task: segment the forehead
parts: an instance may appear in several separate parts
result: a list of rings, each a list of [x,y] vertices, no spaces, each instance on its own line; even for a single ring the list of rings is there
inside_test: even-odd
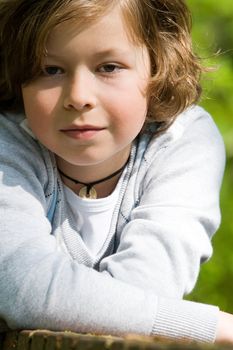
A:
[[[52,29],[48,38],[46,48],[48,50],[53,51],[54,48],[63,50],[76,42],[77,44],[77,37],[78,35],[80,44],[84,44],[87,48],[100,47],[108,46],[110,42],[112,46],[116,45],[118,47],[124,48],[124,46],[133,46],[133,41],[131,37],[129,29],[124,17],[120,6],[115,6],[103,12],[96,18],[90,21],[85,21],[73,18],[72,19],[59,24]]]

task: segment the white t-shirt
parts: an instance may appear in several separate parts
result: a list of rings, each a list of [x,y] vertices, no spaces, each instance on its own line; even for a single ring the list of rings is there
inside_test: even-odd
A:
[[[77,226],[77,230],[80,234],[83,240],[87,247],[94,256],[98,254],[104,243],[106,239],[109,232],[113,213],[116,204],[118,199],[122,178],[123,180],[123,174],[122,174],[115,189],[108,197],[97,199],[84,199],[75,194],[73,191],[66,186],[64,186],[66,199],[74,218],[76,219]]]

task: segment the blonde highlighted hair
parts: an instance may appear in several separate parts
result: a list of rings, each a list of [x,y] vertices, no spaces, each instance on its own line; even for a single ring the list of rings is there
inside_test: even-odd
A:
[[[91,24],[116,5],[120,6],[130,34],[133,40],[140,44],[146,45],[150,55],[151,65],[151,79],[148,89],[148,109],[147,122],[158,121],[165,128],[172,122],[177,115],[189,106],[197,102],[201,94],[200,77],[203,69],[199,59],[193,52],[190,32],[191,28],[191,16],[184,0],[31,0],[0,0],[0,111],[10,111],[19,112],[23,111],[23,103],[21,93],[21,86],[35,79],[41,71],[41,63],[44,55],[48,35],[55,26],[65,21],[72,21],[82,28]]]

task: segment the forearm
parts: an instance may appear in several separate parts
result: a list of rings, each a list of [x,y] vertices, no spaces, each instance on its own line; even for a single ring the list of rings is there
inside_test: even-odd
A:
[[[215,342],[218,343],[227,342],[233,344],[233,315],[222,311],[220,311],[219,314],[219,320],[217,329],[216,338]]]

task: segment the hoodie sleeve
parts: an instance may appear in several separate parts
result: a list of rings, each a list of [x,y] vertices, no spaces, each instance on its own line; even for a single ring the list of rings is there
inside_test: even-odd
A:
[[[160,292],[154,287],[159,284],[159,279],[152,274],[152,280],[150,284],[136,283],[135,272],[138,267],[137,263],[134,269],[128,270],[126,262],[132,258],[133,263],[139,260],[146,269],[157,269],[146,264],[144,255],[126,255],[125,251],[128,237],[132,235],[133,229],[127,229],[122,237],[122,242],[117,253],[104,262],[105,266],[100,272],[77,262],[64,253],[58,250],[55,238],[51,233],[51,226],[46,217],[46,200],[44,190],[47,181],[43,169],[44,165],[36,143],[26,142],[24,133],[20,134],[16,126],[9,122],[3,117],[0,124],[0,216],[1,223],[0,234],[0,318],[3,318],[11,329],[36,329],[69,330],[76,332],[87,332],[117,335],[123,335],[128,333],[165,335],[172,338],[179,338],[186,337],[193,340],[214,341],[218,313],[218,309],[211,306],[179,300],[188,283],[170,298],[169,293],[161,298]],[[140,209],[134,210],[132,223],[140,217]],[[170,277],[166,277],[167,281],[178,270],[169,268]],[[147,197],[142,197],[142,203],[148,201]],[[169,252],[171,256],[169,260],[172,265],[173,255]],[[154,210],[149,209],[149,215],[153,214]],[[138,249],[138,240],[133,249]],[[123,254],[120,262],[119,253]],[[193,330],[189,331],[192,324]]]

